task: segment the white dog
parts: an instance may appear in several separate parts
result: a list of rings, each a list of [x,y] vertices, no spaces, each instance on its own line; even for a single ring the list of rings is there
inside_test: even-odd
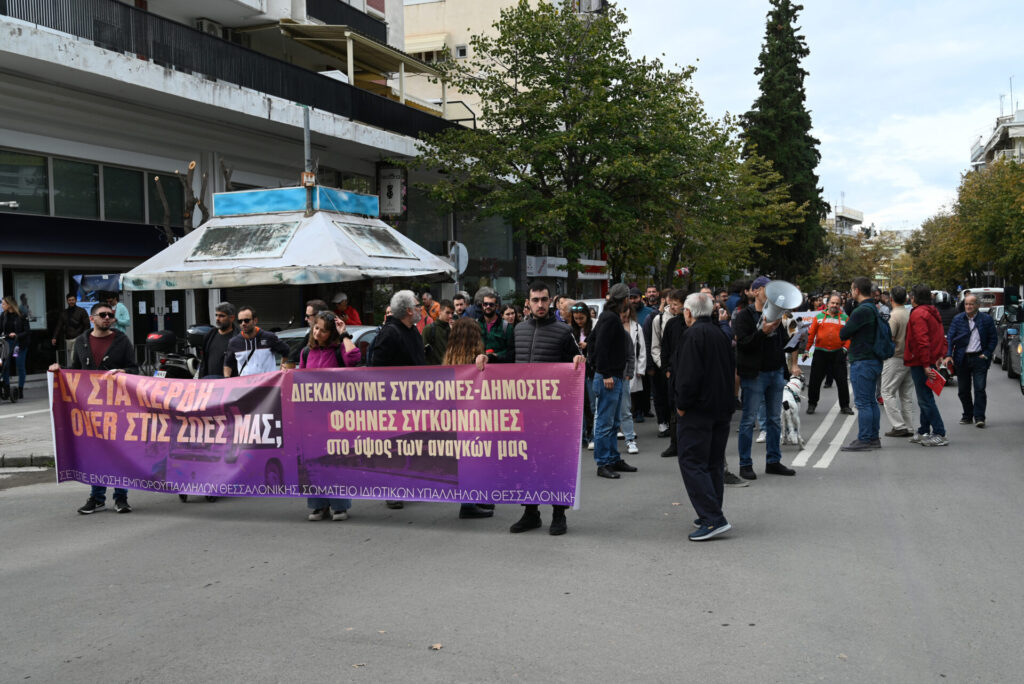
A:
[[[805,442],[800,433],[800,406],[802,399],[803,382],[801,378],[793,375],[783,389],[782,412],[782,443],[804,446]]]

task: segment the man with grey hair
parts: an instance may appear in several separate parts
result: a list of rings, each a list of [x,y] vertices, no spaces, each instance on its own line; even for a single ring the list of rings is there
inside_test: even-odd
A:
[[[735,365],[731,344],[712,317],[714,306],[711,295],[702,292],[689,295],[684,302],[682,315],[688,327],[673,350],[672,377],[677,423],[679,465],[685,488],[697,515],[695,522],[697,529],[688,536],[691,541],[705,541],[732,529],[722,511],[724,490],[725,454],[732,413],[736,410],[733,392]]]
[[[390,313],[373,343],[370,365],[376,367],[415,366],[426,365],[425,351],[421,335],[415,326],[422,314],[420,306],[414,293],[409,290],[400,290],[393,295],[390,301]],[[404,508],[404,502],[395,500],[386,500],[387,508],[398,509]]]

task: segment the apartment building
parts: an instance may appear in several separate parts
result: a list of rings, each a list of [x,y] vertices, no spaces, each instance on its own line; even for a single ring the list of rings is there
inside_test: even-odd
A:
[[[432,73],[432,66],[404,53],[404,8],[399,0],[1,0],[0,17],[0,295],[10,294],[29,303],[34,333],[30,364],[36,369],[47,360],[50,334],[67,292],[76,288],[75,275],[124,272],[161,250],[168,241],[164,223],[178,236],[201,219],[185,205],[188,192],[207,198],[224,190],[297,185],[303,166],[303,110],[310,109],[312,153],[322,184],[370,193],[377,192],[377,176],[384,160],[416,155],[416,137],[453,126],[437,112],[407,102],[404,79]],[[136,343],[153,329],[182,329],[195,322],[207,322],[210,304],[224,298],[256,304],[267,327],[292,321],[310,292],[297,288],[254,288],[244,292],[170,291],[128,293]],[[435,254],[445,254],[452,236],[453,218],[436,210],[414,185],[431,179],[414,175],[409,179],[404,213],[389,222]],[[372,316],[371,282],[343,286],[353,303]],[[190,161],[196,161],[196,172],[188,188],[183,177]]]
[[[979,138],[972,147],[971,154],[971,166],[975,169],[983,168],[989,164],[1000,159],[1007,159],[1020,163],[1024,163],[1024,109],[1018,109],[1012,114],[998,117],[992,132],[987,139]]]

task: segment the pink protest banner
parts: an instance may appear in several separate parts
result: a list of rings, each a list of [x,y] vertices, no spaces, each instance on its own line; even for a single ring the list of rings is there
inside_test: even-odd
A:
[[[473,366],[398,368],[367,368],[289,371],[221,380],[182,380],[64,370],[52,375],[52,413],[58,480],[180,494],[224,496],[312,496],[338,498],[577,505],[584,375],[569,364],[494,364],[480,372]]]

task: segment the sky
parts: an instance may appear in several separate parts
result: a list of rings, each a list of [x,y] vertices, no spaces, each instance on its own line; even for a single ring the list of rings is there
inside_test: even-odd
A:
[[[969,168],[971,148],[980,136],[987,139],[1000,113],[1000,94],[1005,115],[1010,113],[1010,77],[1017,106],[1024,109],[1024,0],[857,0],[805,0],[797,21],[811,54],[805,59],[807,104],[822,158],[817,170],[825,201],[865,212],[865,224],[882,229],[911,230],[952,203],[963,172]],[[618,6],[628,14],[631,53],[661,58],[667,65],[697,66],[693,82],[711,117],[748,111],[759,92],[754,72],[764,39],[768,0],[620,0]]]

